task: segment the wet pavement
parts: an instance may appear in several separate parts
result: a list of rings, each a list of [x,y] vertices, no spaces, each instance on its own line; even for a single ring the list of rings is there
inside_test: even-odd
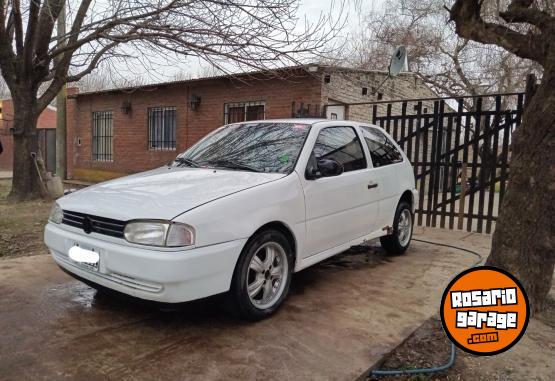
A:
[[[224,312],[218,297],[186,304],[177,311],[165,312],[100,293],[73,279],[58,269],[51,258],[45,255],[0,261],[0,380],[234,380],[353,380],[401,341],[438,309],[442,291],[451,277],[473,263],[475,258],[455,250],[414,242],[405,256],[387,258],[376,249],[365,252],[350,251],[295,275],[290,296],[277,314],[262,322],[248,323],[235,319]],[[420,231],[419,238],[461,245],[487,253],[490,237],[441,231]]]

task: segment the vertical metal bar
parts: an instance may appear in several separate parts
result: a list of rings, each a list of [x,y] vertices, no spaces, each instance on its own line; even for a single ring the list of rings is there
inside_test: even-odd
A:
[[[172,149],[176,149],[177,141],[177,131],[176,133],[177,125],[177,111],[174,107],[173,111],[172,122]]]
[[[466,178],[467,168],[467,164],[464,160],[461,166],[461,190],[459,206],[458,223],[458,229],[461,230],[463,229],[464,221],[465,207],[466,193],[467,185]]]
[[[453,122],[453,115],[449,114],[447,117],[448,119],[444,152],[442,156],[443,168],[442,196],[441,201],[441,210],[440,227],[445,228],[446,213],[447,207],[447,196],[449,187],[448,186],[448,179],[450,178],[450,166],[453,160],[450,160],[451,150],[451,145]],[[449,212],[454,212],[451,208]]]
[[[112,113],[110,111],[110,161],[114,161],[114,117]]]
[[[492,228],[494,204],[495,200],[495,192],[497,173],[498,146],[499,142],[498,138],[500,133],[500,121],[502,112],[501,109],[501,96],[497,96],[495,100],[495,105],[494,128],[492,129],[493,137],[492,157],[493,161],[492,170],[490,171],[489,182],[490,182],[488,203],[487,216],[486,229],[486,233],[491,233]]]
[[[375,103],[372,108],[372,124],[376,124],[377,116],[377,107],[378,107]]]
[[[476,184],[474,183],[476,182],[478,153],[479,143],[481,130],[482,108],[482,104],[483,100],[481,96],[476,99],[476,109],[474,114],[475,120],[475,126],[473,139],[472,146],[473,150],[472,154],[471,171],[471,178],[470,180],[471,188],[469,196],[469,217],[467,220],[467,231],[472,231],[472,228],[474,216],[474,196]]]
[[[95,114],[93,111],[91,120],[92,119],[91,147],[91,158],[94,162],[95,158],[95,138],[96,132],[95,134],[96,128],[96,121]]]
[[[483,220],[485,209],[485,198],[486,180],[485,171],[488,164],[488,158],[487,157],[480,159],[479,186],[478,209],[478,213],[477,220],[478,218],[477,230],[479,233],[483,233]],[[490,148],[490,115],[488,114],[484,116],[483,132],[483,136],[482,151],[487,152]]]
[[[464,208],[466,201],[467,177],[468,159],[469,153],[468,151],[470,139],[470,133],[472,122],[472,114],[469,112],[466,116],[466,120],[465,127],[463,145],[463,156],[461,172],[461,189],[463,185],[464,185],[465,192],[464,195],[461,191],[460,203],[460,207]],[[464,212],[461,219],[459,215],[458,228],[462,230],[463,226]],[[463,183],[462,177],[464,177],[464,184]]]
[[[459,147],[461,131],[461,127],[463,108],[463,99],[459,97],[458,102],[455,132],[454,151],[452,159],[451,184],[451,197],[449,225],[449,229],[454,229],[455,210],[456,192],[456,188],[458,167],[460,147]]]
[[[407,103],[406,101],[402,103],[401,114],[401,133],[400,140],[401,144],[400,145],[402,150],[406,152],[406,144],[405,140],[406,132],[406,117]]]
[[[419,118],[418,127],[420,131],[420,136],[422,136],[422,156],[421,161],[420,184],[420,195],[419,199],[420,207],[419,206],[420,212],[418,219],[418,223],[421,227],[423,224],[423,220],[424,210],[427,204],[425,206],[424,200],[426,192],[426,187],[428,175],[427,172],[427,166],[428,162],[427,155],[429,120],[428,114],[424,114],[424,125],[422,126]],[[419,110],[422,110],[422,104],[423,103],[419,102]],[[422,117],[422,114],[419,115]]]
[[[387,105],[386,122],[386,132],[391,135],[391,117],[392,105],[391,103]]]
[[[104,126],[105,124],[105,115],[102,113],[99,114],[100,119],[99,121],[100,125],[99,132],[99,160],[102,161],[105,159],[104,154],[105,132]]]
[[[148,111],[148,145],[147,149],[151,151],[154,147],[154,141],[153,143],[154,137],[154,132],[153,128],[154,124],[154,108],[149,108]]]
[[[433,186],[434,190],[432,195],[433,199],[432,222],[432,227],[437,227],[438,203],[439,196],[441,176],[442,164],[441,159],[443,152],[444,148],[443,141],[443,131],[444,109],[445,103],[442,99],[439,103],[439,111],[436,117],[436,125],[435,129],[436,143],[434,146],[435,151],[434,180]],[[435,106],[434,109],[435,112]]]
[[[414,142],[413,164],[414,170],[415,184],[419,189],[417,182],[419,178],[419,167],[420,169],[419,157],[421,130],[421,118],[420,120],[422,105],[419,101],[415,109],[416,113],[415,118],[416,125],[414,131],[414,138],[413,136]]]
[[[107,113],[105,112],[103,116],[103,161],[107,161],[108,160],[108,156],[107,151],[108,153],[107,142],[108,144],[107,135],[108,135],[107,126],[108,122],[107,121]]]
[[[432,215],[435,211],[434,208],[434,204],[435,180],[436,159],[437,147],[437,137],[439,118],[438,120],[439,106],[439,101],[435,101],[432,122],[432,143],[430,149],[430,179],[428,185],[428,192],[426,222],[426,226],[431,226],[432,220]]]

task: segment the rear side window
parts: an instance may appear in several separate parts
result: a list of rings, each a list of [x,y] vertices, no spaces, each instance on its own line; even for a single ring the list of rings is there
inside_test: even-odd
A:
[[[328,127],[321,130],[314,147],[313,154],[317,160],[326,158],[335,160],[343,165],[345,172],[357,170],[366,168],[366,161],[360,140],[352,127]]]
[[[371,157],[374,167],[380,167],[404,161],[403,158],[399,151],[386,135],[378,129],[370,127],[362,126],[361,128],[365,140],[370,152]]]

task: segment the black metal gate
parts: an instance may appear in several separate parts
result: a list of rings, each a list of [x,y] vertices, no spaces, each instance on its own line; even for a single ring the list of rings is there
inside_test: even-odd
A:
[[[424,99],[367,103],[372,109],[372,123],[381,126],[398,142],[412,162],[419,195],[416,220],[418,225],[491,233],[498,215],[499,207],[506,191],[509,167],[511,134],[521,122],[524,98],[524,93],[486,95],[475,97]]]

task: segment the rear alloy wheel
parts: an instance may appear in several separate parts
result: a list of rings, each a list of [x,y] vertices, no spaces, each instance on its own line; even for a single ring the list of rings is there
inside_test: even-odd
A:
[[[393,226],[393,234],[381,237],[380,240],[382,246],[387,253],[391,255],[402,255],[407,249],[409,247],[412,236],[413,228],[413,216],[410,204],[404,201],[401,201],[396,210]]]
[[[243,251],[236,267],[232,283],[231,294],[234,310],[241,316],[250,320],[257,320],[267,317],[277,310],[287,295],[291,279],[292,259],[292,252],[290,244],[281,232],[274,230],[269,230],[258,234],[249,242]]]

